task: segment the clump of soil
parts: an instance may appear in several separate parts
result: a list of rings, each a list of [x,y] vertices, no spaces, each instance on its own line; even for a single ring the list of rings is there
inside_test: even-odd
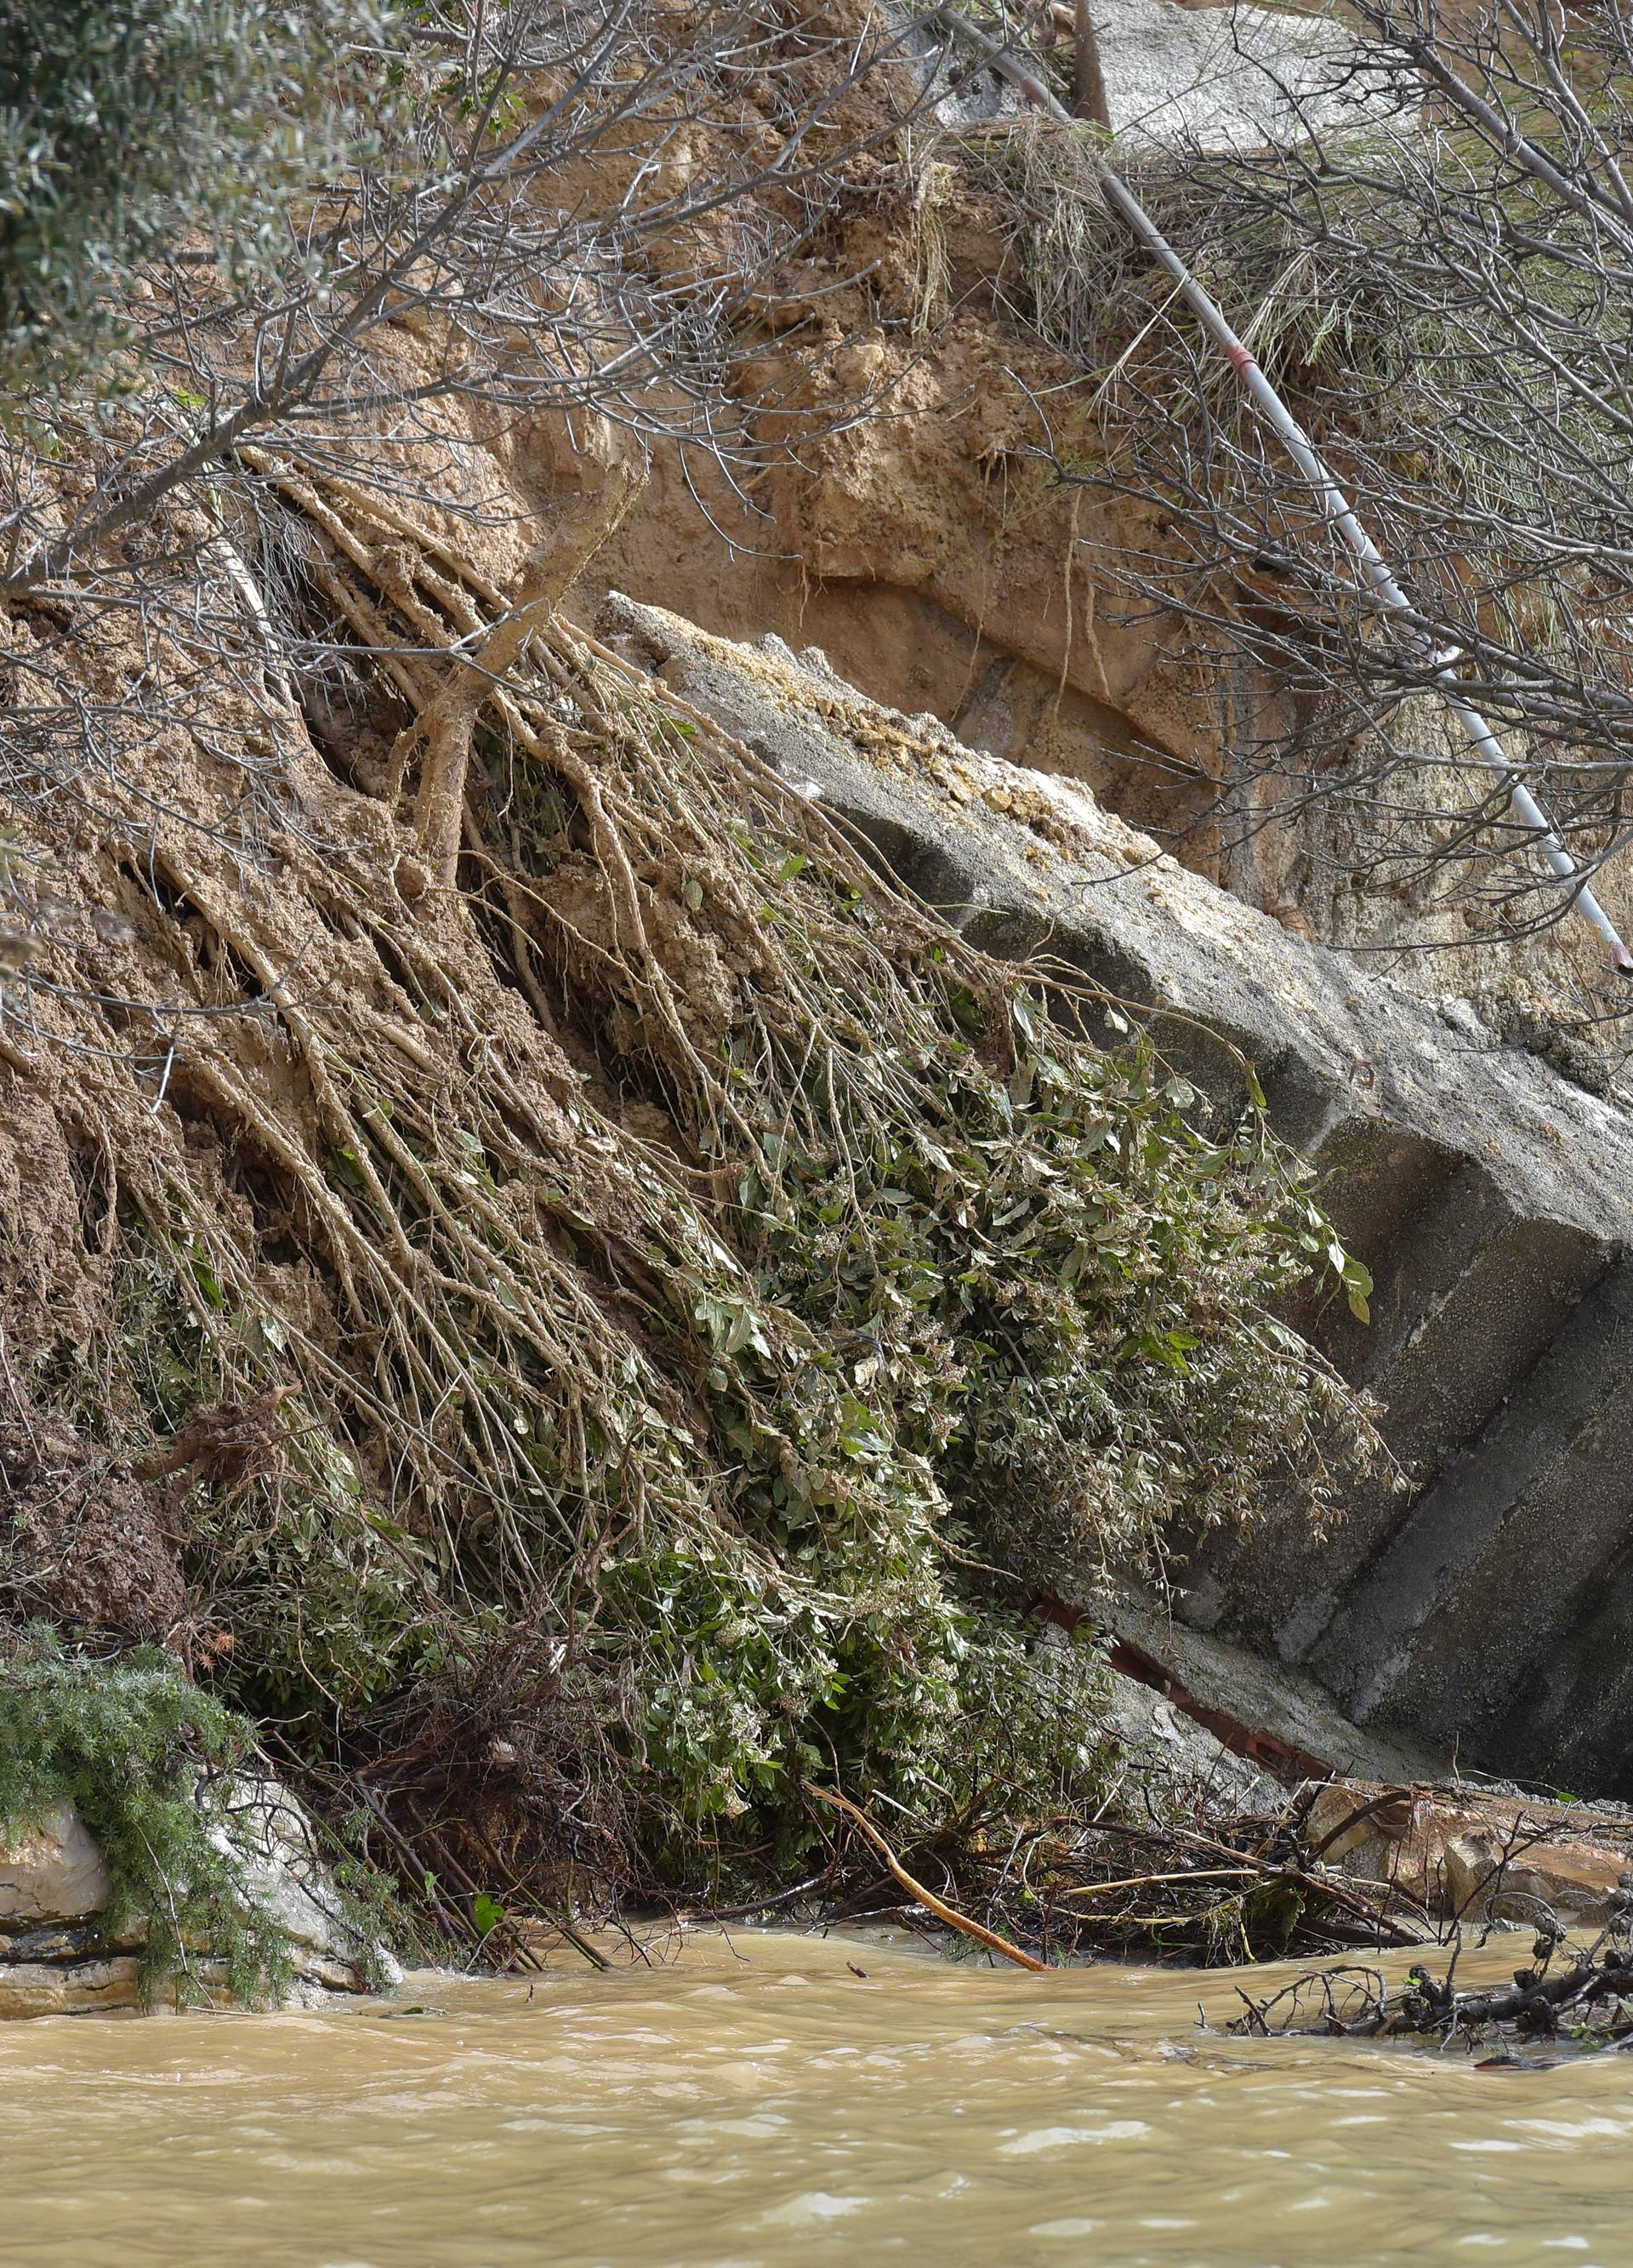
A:
[[[107,1445],[87,1441],[61,1419],[43,1417],[0,1425],[0,1475],[7,1527],[0,1531],[0,1596],[19,1617],[42,1616],[100,1637],[165,1642],[176,1640],[187,1619],[187,1594],[177,1543],[168,1531],[159,1492],[134,1476],[127,1460]]]

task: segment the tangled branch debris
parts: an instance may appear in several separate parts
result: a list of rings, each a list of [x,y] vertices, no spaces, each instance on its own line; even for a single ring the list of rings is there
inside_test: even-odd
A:
[[[1573,1946],[1557,1924],[1545,1921],[1534,1940],[1530,1963],[1514,1970],[1512,1984],[1467,1991],[1456,1988],[1457,1950],[1438,1979],[1423,1962],[1414,1962],[1399,1986],[1373,1967],[1353,1965],[1304,1975],[1262,2000],[1238,1988],[1246,2012],[1228,2027],[1237,2034],[1371,2038],[1417,2036],[1469,2050],[1504,2043],[1570,2042],[1582,2048],[1623,2050],[1633,2038],[1633,1946],[1629,1925],[1633,1917],[1633,1876],[1626,1876],[1612,1921],[1588,1946]]]
[[[1022,1967],[1040,1969],[1107,1952],[1218,1966],[1357,1948],[1411,1948],[1437,1934],[1433,1918],[1396,1883],[1364,1881],[1321,1861],[1308,1823],[1314,1785],[1296,1789],[1276,1814],[1229,1814],[1216,1792],[1196,1787],[1169,1800],[1078,1802],[1019,1819],[998,1786],[982,1787],[960,1812],[938,1820],[895,1821],[889,1837],[850,1800],[808,1783],[803,1793],[845,1815],[857,1834],[835,1840],[827,1867],[779,1898],[693,1916],[700,1920],[799,1911],[816,1918],[896,1919],[915,1929],[951,1931]]]

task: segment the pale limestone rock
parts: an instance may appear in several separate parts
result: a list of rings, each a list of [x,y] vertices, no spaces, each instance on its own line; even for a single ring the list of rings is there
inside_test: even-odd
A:
[[[138,1957],[128,1955],[63,1963],[45,1962],[7,1962],[0,1957],[0,2020],[99,2013],[136,2007],[140,2000]]]
[[[0,1847],[0,2019],[96,2013],[140,2005],[140,1932],[114,1944],[97,1926],[111,1890],[99,1846],[70,1803],[55,1805],[38,1828]],[[245,1903],[269,1917],[284,1933],[295,1973],[291,2005],[317,2006],[329,1991],[365,1991],[369,1960],[392,1982],[401,1975],[388,1951],[360,1943],[314,1845],[309,1823],[291,1796],[276,1781],[244,1778],[229,1791],[225,1822],[210,1830],[217,1847],[235,1864]],[[193,1980],[212,1999],[227,1999],[225,1967],[204,1949],[192,1960]]]
[[[99,1912],[108,1901],[110,1885],[99,1849],[70,1803],[54,1806],[37,1827],[0,1844],[0,1927],[10,1929],[39,1924],[80,1920]]]
[[[401,1972],[387,1950],[361,1946],[316,1847],[306,1815],[279,1781],[265,1778],[237,1782],[228,1803],[228,1823],[211,1831],[216,1846],[236,1862],[246,1898],[276,1923],[290,1943],[298,1974],[336,1990],[363,1990],[363,1959],[370,1949],[388,1981],[400,1981]]]

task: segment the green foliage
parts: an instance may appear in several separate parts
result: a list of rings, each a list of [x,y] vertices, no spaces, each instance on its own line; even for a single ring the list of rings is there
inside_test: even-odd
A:
[[[182,1999],[204,1997],[195,1965],[202,1949],[226,1962],[229,1987],[247,2003],[276,1992],[290,1977],[287,1948],[277,1926],[239,1897],[235,1862],[211,1836],[225,1830],[230,1773],[247,1755],[254,1728],[188,1681],[171,1657],[149,1647],[111,1660],[66,1650],[48,1627],[35,1624],[0,1654],[0,1824],[9,1835],[33,1827],[57,1801],[70,1800],[105,1854],[112,1892],[103,1926],[111,1939],[146,1926],[143,1983],[148,1994],[172,1982]]]
[[[524,878],[569,893],[527,949],[596,1069],[581,1091],[508,1032],[444,1052],[461,996],[429,927],[392,976],[393,1014],[423,1012],[423,1032],[394,1069],[334,987],[301,1036],[319,1108],[278,1113],[285,1225],[259,1248],[249,1207],[139,1155],[155,1101],[120,1129],[122,1187],[143,1197],[111,1249],[118,1342],[91,1423],[121,1449],[276,1386],[283,1443],[260,1462],[168,1467],[171,1507],[219,1690],[331,1765],[409,1752],[416,1789],[467,1761],[468,1712],[438,1752],[394,1736],[401,1697],[516,1656],[516,1692],[614,1761],[632,1792],[637,1883],[776,1869],[814,1835],[799,1782],[816,1778],[905,1806],[924,1824],[1043,1813],[1100,1785],[1094,1660],[1044,1682],[1014,1603],[1038,1575],[1084,1584],[1154,1551],[1168,1522],[1250,1517],[1272,1469],[1335,1425],[1363,1453],[1365,1426],[1275,1309],[1313,1266],[1365,1287],[1255,1123],[1210,1132],[1197,1101],[1143,1049],[1107,1055],[901,902],[666,695],[565,644],[553,652],[538,733],[530,762],[497,707],[475,739]],[[288,224],[361,140],[358,50],[385,30],[340,0],[282,9],[254,0],[0,0],[0,343],[11,393],[140,374],[142,264],[183,247],[239,291],[322,291]],[[244,1728],[157,1656],[90,1663],[33,1636],[8,1661],[0,1694],[0,1816],[70,1793],[110,1852],[121,1914],[151,1914],[155,1974],[182,1963],[184,1937],[231,1949],[236,1981],[270,1967],[275,1951],[227,1914],[228,1873],[193,1800],[202,1769],[239,1752]],[[1078,160],[1033,145],[1058,244],[1075,247],[1094,219]],[[479,1757],[528,1745],[485,1717]],[[474,1910],[484,1934],[504,1918],[497,1874]],[[222,1165],[254,1152],[254,1128],[234,1128]],[[207,410],[200,394],[173,392],[166,414]]]
[[[289,1468],[274,1480],[214,1496],[201,1509],[188,1557],[230,1601],[234,1625],[253,1631],[253,1687],[246,1684],[241,1698],[260,1715],[304,1714],[321,1695],[331,1711],[350,1715],[430,1665],[438,1656],[436,1639],[423,1621],[422,1603],[433,1572],[423,1547],[364,1493],[352,1455],[318,1427],[302,1436]]]
[[[1041,1690],[1030,1632],[1004,1602],[1034,1582],[1089,1589],[1107,1567],[1136,1563],[1171,1521],[1245,1518],[1277,1462],[1323,1424],[1357,1456],[1369,1448],[1357,1410],[1271,1308],[1316,1266],[1353,1292],[1356,1269],[1254,1121],[1217,1139],[1199,1123],[1198,1098],[1139,1043],[1116,1056],[1068,1040],[1024,994],[1011,1000],[1001,1077],[981,1004],[960,998],[915,1071],[920,1091],[864,1145],[794,1145],[770,1108],[734,1186],[735,1252],[700,1219],[668,1278],[670,1360],[690,1372],[708,1421],[710,1457],[680,1440],[655,1381],[638,1367],[626,1380],[623,1443],[648,1443],[648,1487],[680,1448],[694,1487],[715,1474],[724,1518],[658,1506],[593,1565],[593,1604],[564,1686],[626,1756],[651,1867],[701,1888],[790,1865],[814,1839],[802,1778],[882,1795],[926,1820],[976,1811],[994,1787],[1010,1813],[1044,1812],[1100,1782],[1096,1666],[1079,1660],[1069,1706]],[[451,1566],[384,1510],[327,1426],[305,1421],[277,1479],[195,1493],[188,1562],[235,1644],[218,1672],[241,1705],[311,1729],[353,1720],[411,1679],[501,1641],[508,1619],[477,1552]],[[198,1399],[221,1388],[190,1290],[162,1298],[153,1271],[165,1255],[129,1247],[134,1330],[161,1425],[178,1424],[173,1382],[190,1360]],[[609,1454],[592,1532],[617,1528],[626,1466]],[[542,1652],[577,1580],[564,1554],[538,1633]],[[560,1444],[538,1443],[530,1469],[557,1490],[568,1473]],[[210,1321],[262,1344],[265,1329],[229,1312]]]
[[[1331,1238],[1254,1128],[1213,1141],[1194,1122],[1197,1096],[1139,1044],[1119,1057],[1070,1045],[1023,995],[1013,1002],[1010,1076],[1000,1080],[968,1043],[942,1049],[933,1104],[858,1159],[783,1159],[780,1204],[761,1176],[751,1194],[776,1220],[765,1241],[766,1273],[781,1299],[855,1351],[838,1365],[850,1412],[840,1444],[854,1463],[876,1440],[910,1446],[924,1461],[946,1503],[988,1548],[1000,1541],[1019,1566],[1091,1580],[1110,1565],[1136,1562],[1167,1521],[1181,1513],[1195,1527],[1249,1512],[1276,1442],[1303,1438],[1313,1398],[1340,1421],[1342,1404],[1271,1311]],[[1355,1265],[1335,1247],[1335,1269]]]
[[[799,1785],[805,1779],[886,1798],[921,1821],[1045,1815],[1102,1787],[1105,1758],[1096,1726],[1102,1701],[1101,1671],[1091,1648],[1074,1649],[1066,1676],[1033,1659],[1034,1636],[1012,1612],[964,1602],[945,1580],[931,1528],[899,1532],[894,1555],[853,1556],[857,1531],[820,1530],[794,1570],[770,1572],[710,1545],[624,1561],[607,1570],[603,1595],[608,1619],[640,1650],[644,1702],[633,1757],[660,1870],[673,1881],[706,1889],[788,1868],[819,1838]]]
[[[113,382],[107,357],[131,336],[130,275],[143,261],[188,247],[239,287],[276,272],[298,285],[308,261],[286,209],[291,193],[309,192],[328,167],[368,140],[355,88],[342,83],[346,56],[384,38],[385,18],[349,0],[0,0],[0,356],[13,397],[41,383],[67,390],[93,374],[100,390]]]
[[[753,1273],[694,1293],[690,1309],[721,1467],[732,1474],[732,1533],[609,1559],[600,1569],[601,1626],[640,1658],[638,1757],[647,1803],[683,1821],[802,1837],[801,1777],[883,1792],[920,1816],[940,1817],[973,1801],[988,1739],[1007,1726],[1006,1786],[1017,1808],[1081,1775],[1093,1749],[1092,1690],[1074,1712],[1028,1711],[1034,1675],[992,1558],[1026,1581],[1089,1589],[1111,1568],[1137,1565],[1171,1522],[1247,1519],[1271,1473],[1326,1426],[1343,1463],[1372,1454],[1365,1418],[1271,1311],[1318,1264],[1353,1292],[1361,1275],[1255,1125],[1214,1141],[1195,1124],[1198,1098],[1140,1045],[1118,1057],[1068,1042],[1023,995],[1012,1002],[1003,1079],[973,1039],[946,1037],[919,1063],[916,1106],[861,1145],[796,1147],[771,1114],[737,1190]],[[952,1020],[982,1023],[978,1007],[953,1002]]]
[[[422,1542],[408,1534],[363,1486],[355,1454],[325,1425],[294,1420],[292,1445],[270,1475],[230,1490],[197,1489],[184,1560],[200,1580],[204,1604],[229,1627],[253,1634],[234,1684],[240,1704],[255,1715],[299,1719],[315,1708],[349,1713],[432,1665],[438,1648],[419,1609],[434,1574]],[[230,1341],[249,1344],[272,1376],[285,1336],[276,1318],[261,1311],[227,1314],[217,1274],[190,1244],[165,1245],[138,1219],[123,1222],[115,1289],[117,1420],[141,1437],[173,1435],[196,1410],[239,1383]],[[65,1400],[77,1418],[108,1383],[82,1377]]]

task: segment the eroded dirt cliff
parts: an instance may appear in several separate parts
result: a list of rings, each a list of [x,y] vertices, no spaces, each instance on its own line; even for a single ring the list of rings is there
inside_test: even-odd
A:
[[[811,423],[793,461],[745,488],[699,454],[658,456],[645,493],[597,562],[590,584],[683,608],[705,629],[820,647],[846,679],[895,708],[933,714],[975,747],[1089,784],[1105,804],[1298,935],[1346,946],[1429,996],[1466,999],[1494,1044],[1552,1049],[1563,1067],[1600,1079],[1600,1053],[1618,1060],[1621,998],[1596,939],[1568,918],[1530,936],[1524,897],[1497,920],[1468,900],[1467,875],[1433,864],[1459,828],[1433,817],[1458,737],[1432,699],[1409,707],[1395,739],[1422,761],[1391,766],[1388,789],[1339,792],[1346,762],[1362,780],[1367,752],[1335,756],[1320,791],[1272,754],[1308,723],[1285,681],[1246,662],[1218,630],[1163,607],[1160,588],[1176,557],[1160,504],[1120,468],[1133,421],[1188,423],[1184,399],[1115,383],[1151,308],[1148,282],[1080,164],[1041,122],[1011,114],[982,117],[975,100],[923,108],[923,72],[901,65],[891,97],[907,124],[850,172],[795,291],[750,379]],[[1126,159],[1184,239],[1184,156],[1148,145]],[[1291,371],[1296,405],[1321,431],[1320,369]],[[1613,918],[1633,908],[1620,862],[1600,877]],[[1249,574],[1225,610],[1281,603]],[[1162,50],[1165,26],[1140,20],[1138,33]]]
[[[1540,1031],[1587,986],[1585,949],[1563,928],[1492,964],[1467,945],[1380,985],[1313,942],[1421,939],[1424,910],[1338,887],[1364,847],[1234,792],[1225,752],[1244,710],[1262,738],[1287,699],[1132,598],[1126,563],[1164,558],[1161,512],[1110,479],[1126,428],[1104,385],[1141,291],[1071,147],[1013,119],[939,115],[912,65],[891,62],[835,102],[855,152],[748,339],[719,409],[765,446],[711,455],[592,413],[515,415],[472,381],[457,320],[395,308],[368,350],[389,416],[345,403],[329,430],[244,439],[222,490],[178,490],[109,547],[117,569],[149,576],[139,612],[98,584],[24,590],[4,618],[9,796],[0,1227],[14,1270],[5,1322],[8,1620],[41,1613],[99,1643],[153,1638],[276,1730],[286,1757],[441,1910],[497,1880],[559,1904],[782,1882],[822,1840],[806,1785],[839,1778],[968,1852],[1105,1793],[1096,1661],[1034,1680],[1033,1595],[1161,1567],[1174,1539],[1203,1543],[1235,1615],[1241,1565],[1297,1572],[1341,1509],[1357,1540],[1316,1631],[1262,1585],[1254,1638],[1308,1653],[1353,1586],[1383,1572],[1378,1645],[1344,1669],[1368,1709],[1402,1661],[1420,1683],[1517,1500],[1492,1494],[1450,1591],[1394,1581],[1416,1499],[1453,1524],[1457,1460],[1529,1373],[1621,1300],[1618,1110],[1502,1049],[1502,1020],[1428,1009],[1409,988],[1528,999]],[[1552,1762],[1560,1695],[1514,1728],[1500,1713],[1519,1654],[1495,1640],[1468,1720]],[[40,469],[35,507],[48,534],[92,491],[107,435],[86,431]],[[1552,1602],[1573,1630],[1622,1545],[1609,1506]],[[1566,1448],[1519,1507],[1530,1534],[1594,1441],[1577,1390]],[[1622,1699],[1611,1692],[1575,1752],[1605,1771]],[[707,180],[720,152],[703,125],[664,165]],[[1372,1252],[1383,1255],[1378,1336],[1362,1340]],[[1392,1460],[1361,1376],[1407,1440]],[[1328,1171],[1328,1218],[1289,1141]],[[598,158],[626,188],[638,147]]]

